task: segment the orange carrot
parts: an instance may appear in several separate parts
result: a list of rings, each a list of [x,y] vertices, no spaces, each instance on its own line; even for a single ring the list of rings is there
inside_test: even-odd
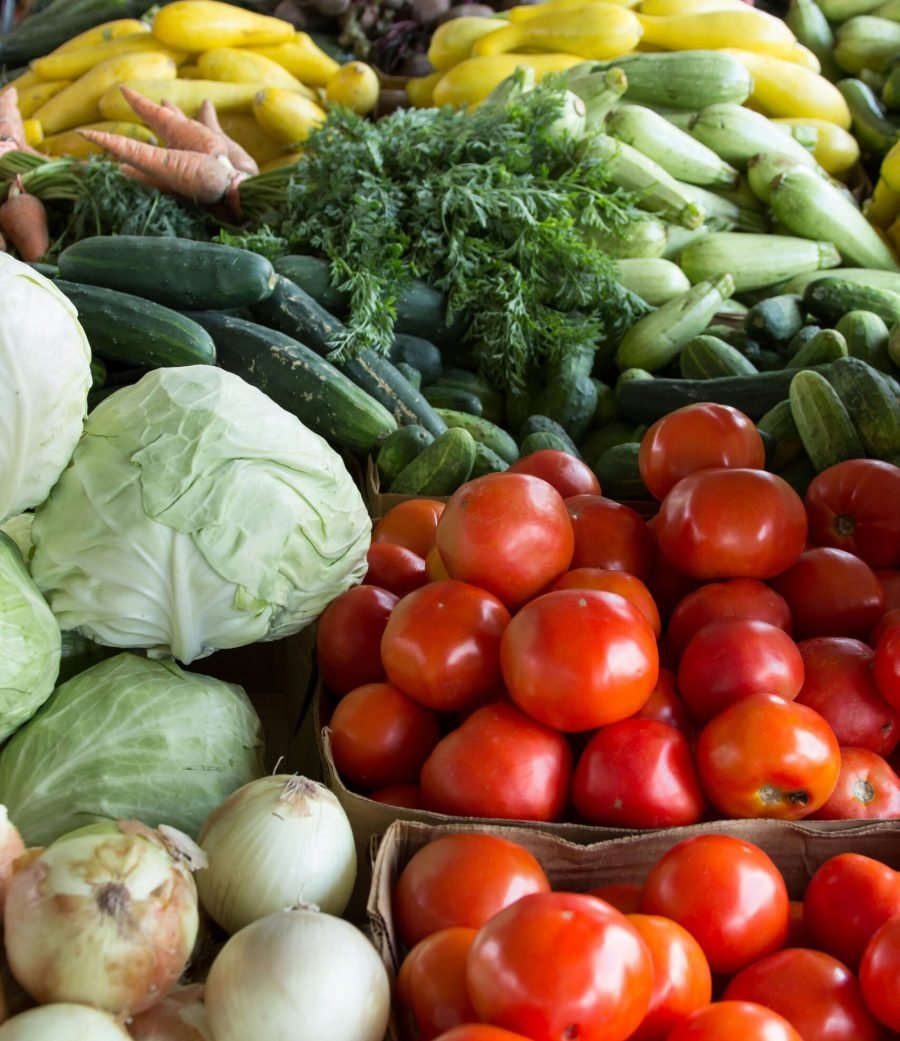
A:
[[[140,170],[127,164],[120,164],[119,169],[122,174],[148,187],[164,192],[168,190],[165,186]]]
[[[181,149],[215,156],[227,154],[224,144],[220,137],[203,124],[186,116],[177,106],[169,106],[158,104],[125,86],[120,86],[121,92],[134,112],[142,119],[167,147]]]
[[[24,191],[19,177],[10,188],[6,201],[0,207],[0,229],[17,252],[22,260],[26,262],[36,261],[45,255],[49,248],[49,236],[47,214],[43,203],[35,196]]]
[[[11,87],[0,95],[0,139],[11,140],[19,147],[25,144],[25,132],[22,117],[18,107],[17,88]]]
[[[255,175],[259,173],[258,164],[246,150],[226,134],[219,123],[215,107],[209,99],[205,99],[202,103],[198,112],[198,120],[212,131],[221,137],[227,149],[226,153],[235,168],[250,175]]]

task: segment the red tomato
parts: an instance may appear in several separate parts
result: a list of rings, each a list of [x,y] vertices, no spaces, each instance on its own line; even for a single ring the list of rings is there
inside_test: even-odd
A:
[[[478,929],[497,912],[527,894],[549,891],[550,884],[537,859],[525,848],[509,840],[487,833],[470,832],[445,835],[429,841],[412,855],[399,874],[393,893],[393,908],[397,930],[402,941],[409,947],[439,930],[459,926]]]
[[[574,534],[574,550],[571,563],[572,568],[596,567],[629,573],[644,581],[649,576],[653,550],[653,538],[643,518],[631,508],[600,495],[577,495],[566,498],[566,507],[570,516]]]
[[[580,589],[569,589],[540,595],[520,609],[504,632],[500,653],[503,678],[512,700],[535,719],[565,732],[587,730],[629,717],[642,707],[656,684],[659,662],[654,632],[638,609],[616,594]]]
[[[738,468],[763,469],[765,462],[765,450],[762,438],[752,420],[732,406],[713,403],[696,403],[674,410],[652,424],[642,438],[638,460],[640,472],[645,485],[654,497],[661,500],[684,477],[697,471],[713,468]]]
[[[500,639],[510,620],[510,613],[497,598],[484,590],[460,581],[448,580],[429,584],[401,599],[388,620],[381,640],[381,658],[389,680],[410,696],[432,709],[453,711],[467,709],[483,700],[500,682]]]
[[[652,963],[650,953],[636,929],[621,912],[597,899],[581,893],[553,892],[529,895],[504,909],[479,930],[467,959],[467,984],[472,1001],[481,1019],[524,1034],[535,1041],[558,1041],[567,1037],[585,1041],[625,1041],[642,1020],[648,1008],[652,990]]]
[[[520,1034],[510,1032],[501,1028],[485,1024],[466,1024],[454,1028],[442,1034],[434,1041],[530,1041]]]
[[[589,894],[605,901],[626,915],[639,913],[642,890],[642,887],[636,883],[609,883],[589,890]]]
[[[374,543],[370,545],[367,555],[368,568],[363,584],[379,586],[401,597],[425,584],[427,579],[424,559],[404,547],[390,543]]]
[[[883,1033],[866,1007],[857,978],[843,963],[823,952],[801,948],[789,948],[771,954],[742,969],[728,984],[722,999],[755,1002],[777,1012],[792,1024],[802,1038],[829,1041],[881,1041]]]
[[[819,637],[801,641],[798,646],[804,662],[805,678],[796,702],[811,707],[827,720],[840,744],[868,749],[885,757],[889,756],[900,740],[900,729],[894,711],[878,692],[873,675],[873,650],[859,640],[834,637]]]
[[[884,613],[871,631],[866,642],[871,647],[876,647],[881,639],[889,629],[900,628],[900,608],[891,608]]]
[[[563,735],[533,719],[515,707],[500,703],[485,705],[467,717],[460,726],[441,740],[423,765],[420,781],[424,802],[428,809],[453,815],[548,821],[560,819],[566,804],[572,769],[572,753]]]
[[[771,693],[790,701],[798,695],[803,683],[803,660],[792,638],[777,626],[749,618],[728,618],[707,623],[690,638],[680,659],[677,675],[678,690],[689,711],[699,721],[706,722],[735,702],[752,694]]]
[[[790,900],[790,913],[789,932],[785,947],[807,947],[811,945],[803,923],[803,900]]]
[[[633,718],[644,719],[654,719],[677,729],[692,743],[696,736],[697,725],[680,696],[677,689],[674,673],[661,666],[656,686],[648,699]]]
[[[871,857],[854,853],[842,853],[830,858],[813,873],[804,896],[804,924],[814,945],[836,957],[851,969],[856,970],[867,944],[879,927],[889,918],[900,913],[900,873]]]
[[[885,610],[890,610],[896,608],[900,608],[900,570],[896,569],[877,569],[875,573],[882,588],[885,601]]]
[[[441,558],[436,544],[431,547],[426,557],[426,574],[429,581],[442,581],[450,578]]]
[[[840,773],[834,790],[825,804],[811,815],[812,819],[826,820],[873,819],[889,819],[900,818],[900,779],[886,760],[876,753],[864,748],[842,747]]]
[[[727,817],[800,819],[825,804],[835,787],[840,769],[840,747],[827,722],[810,708],[765,693],[743,697],[710,721],[699,735],[696,752],[697,770],[708,799]]]
[[[650,951],[653,968],[653,989],[648,1011],[640,1026],[629,1037],[629,1041],[663,1041],[668,1035],[669,1030],[693,1011],[710,1003],[712,995],[712,981],[708,961],[700,946],[690,933],[671,919],[665,917],[630,913],[628,919],[641,936]]]
[[[789,919],[789,900],[784,880],[774,862],[756,845],[727,835],[705,834],[681,840],[658,860],[645,879],[641,905],[641,913],[667,916],[677,922],[691,933],[703,949],[713,974],[732,974],[760,957],[782,947],[787,935]]]
[[[522,604],[570,567],[574,546],[572,526],[563,498],[550,484],[532,475],[502,472],[479,477],[461,486],[450,498],[438,523],[436,541],[443,564],[452,578],[479,586],[491,592],[509,607]]]
[[[368,789],[415,781],[423,764],[440,738],[437,717],[429,710],[389,683],[373,683],[359,687],[345,695],[336,707],[330,721],[332,756],[339,773],[349,785]]]
[[[469,998],[466,986],[466,958],[477,931],[473,928],[451,927],[430,934],[411,949],[401,964],[397,977],[397,991],[401,1013],[408,1024],[406,1034],[427,1041],[458,1025],[473,1022],[478,1018]]]
[[[661,625],[660,617],[655,603],[645,584],[635,576],[624,572],[600,568],[584,567],[567,571],[552,583],[547,591],[556,591],[562,589],[591,589],[619,594],[634,605],[645,618],[656,636],[660,635]]]
[[[372,541],[393,543],[405,547],[424,559],[434,544],[437,522],[444,508],[444,503],[438,500],[423,498],[412,498],[400,502],[392,507],[375,523],[372,533]]]
[[[807,1041],[779,1014],[756,1003],[740,1001],[718,1001],[695,1011],[677,1025],[668,1035],[666,1041]]]
[[[399,598],[396,594],[373,585],[361,585],[347,590],[332,601],[319,618],[316,633],[316,660],[321,679],[334,693],[342,694],[364,684],[381,680],[385,675],[380,656],[380,642],[389,616]]]
[[[588,465],[568,452],[554,449],[542,449],[521,457],[509,466],[507,472],[530,474],[543,479],[552,485],[563,498],[574,495],[587,494],[599,495],[601,491],[600,484],[594,473]]]
[[[887,630],[876,646],[872,663],[873,678],[880,695],[896,710],[900,711],[900,625]]]
[[[663,500],[655,530],[660,549],[678,569],[695,578],[706,579],[745,577],[765,580],[784,571],[800,557],[806,540],[807,522],[802,500],[787,482],[776,475],[762,470],[721,468],[698,471],[682,479]]]
[[[418,784],[398,784],[383,787],[369,793],[367,798],[389,805],[413,809],[424,809],[420,788]]]
[[[646,579],[646,583],[654,599],[664,624],[668,621],[678,603],[686,596],[700,585],[700,580],[681,573],[660,549],[656,537],[656,517],[648,523],[655,539],[650,572]]]
[[[883,613],[884,605],[883,592],[871,568],[862,560],[843,550],[827,548],[815,548],[803,552],[793,565],[772,580],[772,585],[785,599],[790,607],[796,639],[816,636],[836,636],[864,638]]]
[[[874,568],[893,568],[900,565],[900,511],[897,506],[900,501],[900,467],[875,459],[850,459],[830,467],[817,474],[809,484],[804,499],[809,520],[809,540],[812,545],[832,547],[850,552]]]
[[[700,820],[706,806],[696,774],[687,739],[676,729],[656,720],[631,718],[602,727],[593,735],[579,757],[572,780],[572,798],[576,809],[587,823],[629,828],[654,828],[692,824]]]
[[[790,633],[792,626],[790,612],[785,600],[764,583],[754,579],[733,579],[725,582],[707,583],[690,592],[676,604],[669,619],[666,635],[666,643],[673,660],[678,660],[691,637],[707,623],[731,618],[746,618],[766,622]]]
[[[865,1001],[877,1019],[893,1031],[900,1031],[900,993],[897,983],[900,972],[900,916],[894,916],[881,925],[867,945],[860,966],[860,983]]]

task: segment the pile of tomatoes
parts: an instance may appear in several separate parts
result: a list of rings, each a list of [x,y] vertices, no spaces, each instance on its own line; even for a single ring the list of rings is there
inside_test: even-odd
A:
[[[650,426],[640,446],[641,474],[660,505],[651,519],[604,496],[592,472],[572,456],[547,450],[524,458],[505,471],[471,480],[445,502],[427,499],[402,501],[375,525],[366,582],[335,599],[320,619],[316,641],[320,674],[337,701],[329,722],[333,760],[347,786],[380,801],[456,815],[642,828],[685,825],[711,818],[900,818],[900,779],[894,769],[900,728],[900,468],[874,459],[849,460],[817,475],[802,498],[784,480],[764,469],[764,445],[752,421],[728,405],[700,404],[680,409]]]
[[[830,857],[813,872],[801,900],[791,900],[783,877],[769,855],[756,844],[725,834],[699,834],[673,844],[650,869],[642,884],[626,882],[575,892],[552,886],[539,861],[524,846],[488,832],[458,832],[433,839],[415,852],[399,874],[393,892],[393,921],[405,951],[397,978],[397,1011],[403,1036],[414,1041],[748,1041],[886,1041],[900,1031],[900,872],[870,856],[849,852]]]

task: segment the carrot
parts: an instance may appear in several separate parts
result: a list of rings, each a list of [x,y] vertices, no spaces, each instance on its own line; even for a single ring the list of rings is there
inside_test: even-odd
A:
[[[186,116],[178,107],[158,104],[122,84],[119,89],[132,109],[166,146],[211,155],[224,155],[226,151],[221,137],[201,123]]]
[[[207,98],[202,103],[198,112],[198,120],[222,138],[225,144],[228,157],[236,169],[251,175],[259,174],[259,168],[255,159],[239,144],[227,135],[220,125],[214,104]]]
[[[49,248],[49,235],[46,209],[40,199],[24,191],[20,177],[17,177],[10,189],[6,200],[0,207],[0,230],[15,249],[24,262],[36,261],[46,254]]]
[[[166,186],[162,184],[140,170],[127,164],[120,164],[119,169],[122,174],[139,183],[159,191],[166,192],[167,190]]]
[[[28,144],[23,121],[18,105],[18,95],[16,87],[9,87],[0,96],[0,144],[12,143],[15,148],[3,150],[16,150],[43,157],[41,153]]]

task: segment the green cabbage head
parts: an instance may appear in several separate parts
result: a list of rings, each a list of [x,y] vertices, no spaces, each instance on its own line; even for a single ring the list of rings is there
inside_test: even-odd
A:
[[[89,416],[71,462],[34,519],[32,573],[64,629],[73,629],[100,643],[123,648],[145,648],[151,656],[170,656],[187,664],[214,651],[293,634],[315,619],[333,598],[364,577],[371,526],[365,505],[339,455],[320,437],[241,378],[209,365],[159,369],[105,399]]]

